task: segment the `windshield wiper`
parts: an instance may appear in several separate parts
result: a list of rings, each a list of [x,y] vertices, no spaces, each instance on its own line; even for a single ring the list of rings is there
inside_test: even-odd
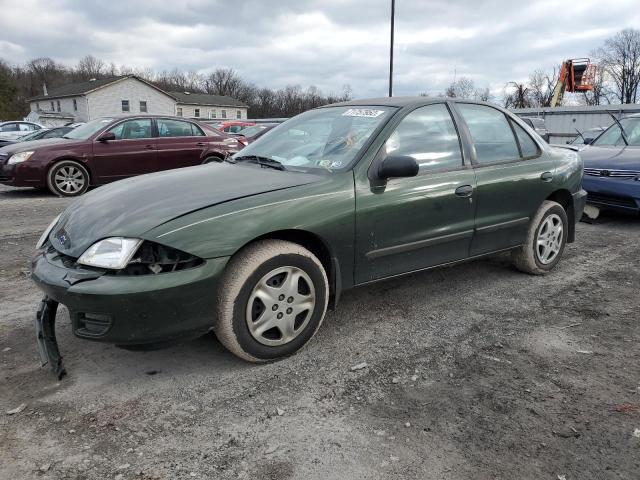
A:
[[[247,155],[234,158],[233,160],[237,162],[247,161],[259,164],[261,166],[269,168],[273,168],[279,170],[286,170],[285,166],[277,160],[267,157],[255,155]]]
[[[620,122],[611,112],[607,112],[612,118],[620,129],[622,138],[624,141],[626,146],[628,146],[629,142],[625,131],[624,128]]]

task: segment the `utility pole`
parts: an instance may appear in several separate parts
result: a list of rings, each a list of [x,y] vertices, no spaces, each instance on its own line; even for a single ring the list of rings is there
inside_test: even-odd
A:
[[[393,92],[393,65],[394,43],[394,27],[395,5],[395,0],[391,0],[391,15],[390,38],[390,56],[389,79],[389,92],[388,96],[392,98]]]

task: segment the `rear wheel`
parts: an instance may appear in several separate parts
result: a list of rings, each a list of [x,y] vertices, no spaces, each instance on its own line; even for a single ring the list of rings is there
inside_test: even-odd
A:
[[[272,360],[295,353],[311,339],[321,324],[325,314],[329,294],[327,276],[321,263],[311,252],[292,242],[276,240],[264,240],[246,247],[230,260],[219,286],[218,309],[214,329],[220,342],[236,355],[248,361],[261,362]]]
[[[538,275],[544,274],[553,269],[560,259],[566,245],[568,230],[568,218],[564,209],[559,203],[551,201],[545,201],[536,214],[530,224],[525,244],[512,252],[512,260],[516,268],[526,273]]]
[[[88,171],[84,166],[77,162],[69,160],[65,160],[54,164],[49,170],[47,176],[47,187],[53,193],[59,196],[67,197],[80,195],[86,192],[89,187],[90,179]]]

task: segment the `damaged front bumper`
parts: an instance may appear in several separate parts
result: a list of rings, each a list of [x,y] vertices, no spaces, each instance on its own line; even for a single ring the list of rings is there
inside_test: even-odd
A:
[[[49,364],[54,374],[58,380],[61,380],[66,373],[62,363],[62,357],[60,354],[55,333],[55,322],[58,305],[58,302],[45,296],[42,300],[36,314],[35,324],[37,341],[38,352],[41,360],[42,366]]]
[[[74,335],[85,339],[123,345],[134,345],[167,341],[196,337],[210,331],[214,320],[218,280],[228,261],[228,257],[207,260],[199,266],[180,271],[145,275],[119,275],[101,270],[88,269],[62,258],[54,249],[50,248],[38,252],[32,259],[32,279],[45,294],[36,318],[36,330],[38,338],[38,346],[43,364],[49,363],[58,377],[64,375],[54,329],[57,308],[59,303],[65,305],[69,311]]]

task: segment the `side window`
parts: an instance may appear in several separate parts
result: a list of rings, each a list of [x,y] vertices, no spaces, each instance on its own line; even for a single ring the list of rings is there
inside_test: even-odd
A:
[[[18,125],[15,123],[10,123],[2,126],[2,131],[5,132],[11,132],[18,131]]]
[[[30,132],[28,131],[33,131],[34,129],[32,125],[24,123],[20,123],[19,126],[19,130],[21,131]]]
[[[192,134],[194,136],[205,136],[204,132],[196,125],[195,124],[191,124]]]
[[[158,133],[159,137],[176,137],[193,136],[192,124],[188,122],[176,120],[168,119],[158,119],[157,122],[158,129]]]
[[[459,103],[457,105],[470,131],[476,151],[477,162],[481,164],[518,159],[520,156],[513,132],[504,114],[496,109],[483,105]]]
[[[512,122],[515,131],[520,145],[522,157],[525,158],[535,157],[540,154],[538,146],[530,136],[524,129],[514,122]]]
[[[116,140],[133,139],[137,139],[152,138],[151,119],[137,119],[135,120],[128,120],[121,123],[108,131],[115,133]]]
[[[408,114],[400,123],[387,140],[385,146],[386,154],[411,156],[418,162],[421,172],[443,169],[450,169],[457,168],[463,165],[459,138],[447,107],[443,104],[436,104],[419,108]]]

